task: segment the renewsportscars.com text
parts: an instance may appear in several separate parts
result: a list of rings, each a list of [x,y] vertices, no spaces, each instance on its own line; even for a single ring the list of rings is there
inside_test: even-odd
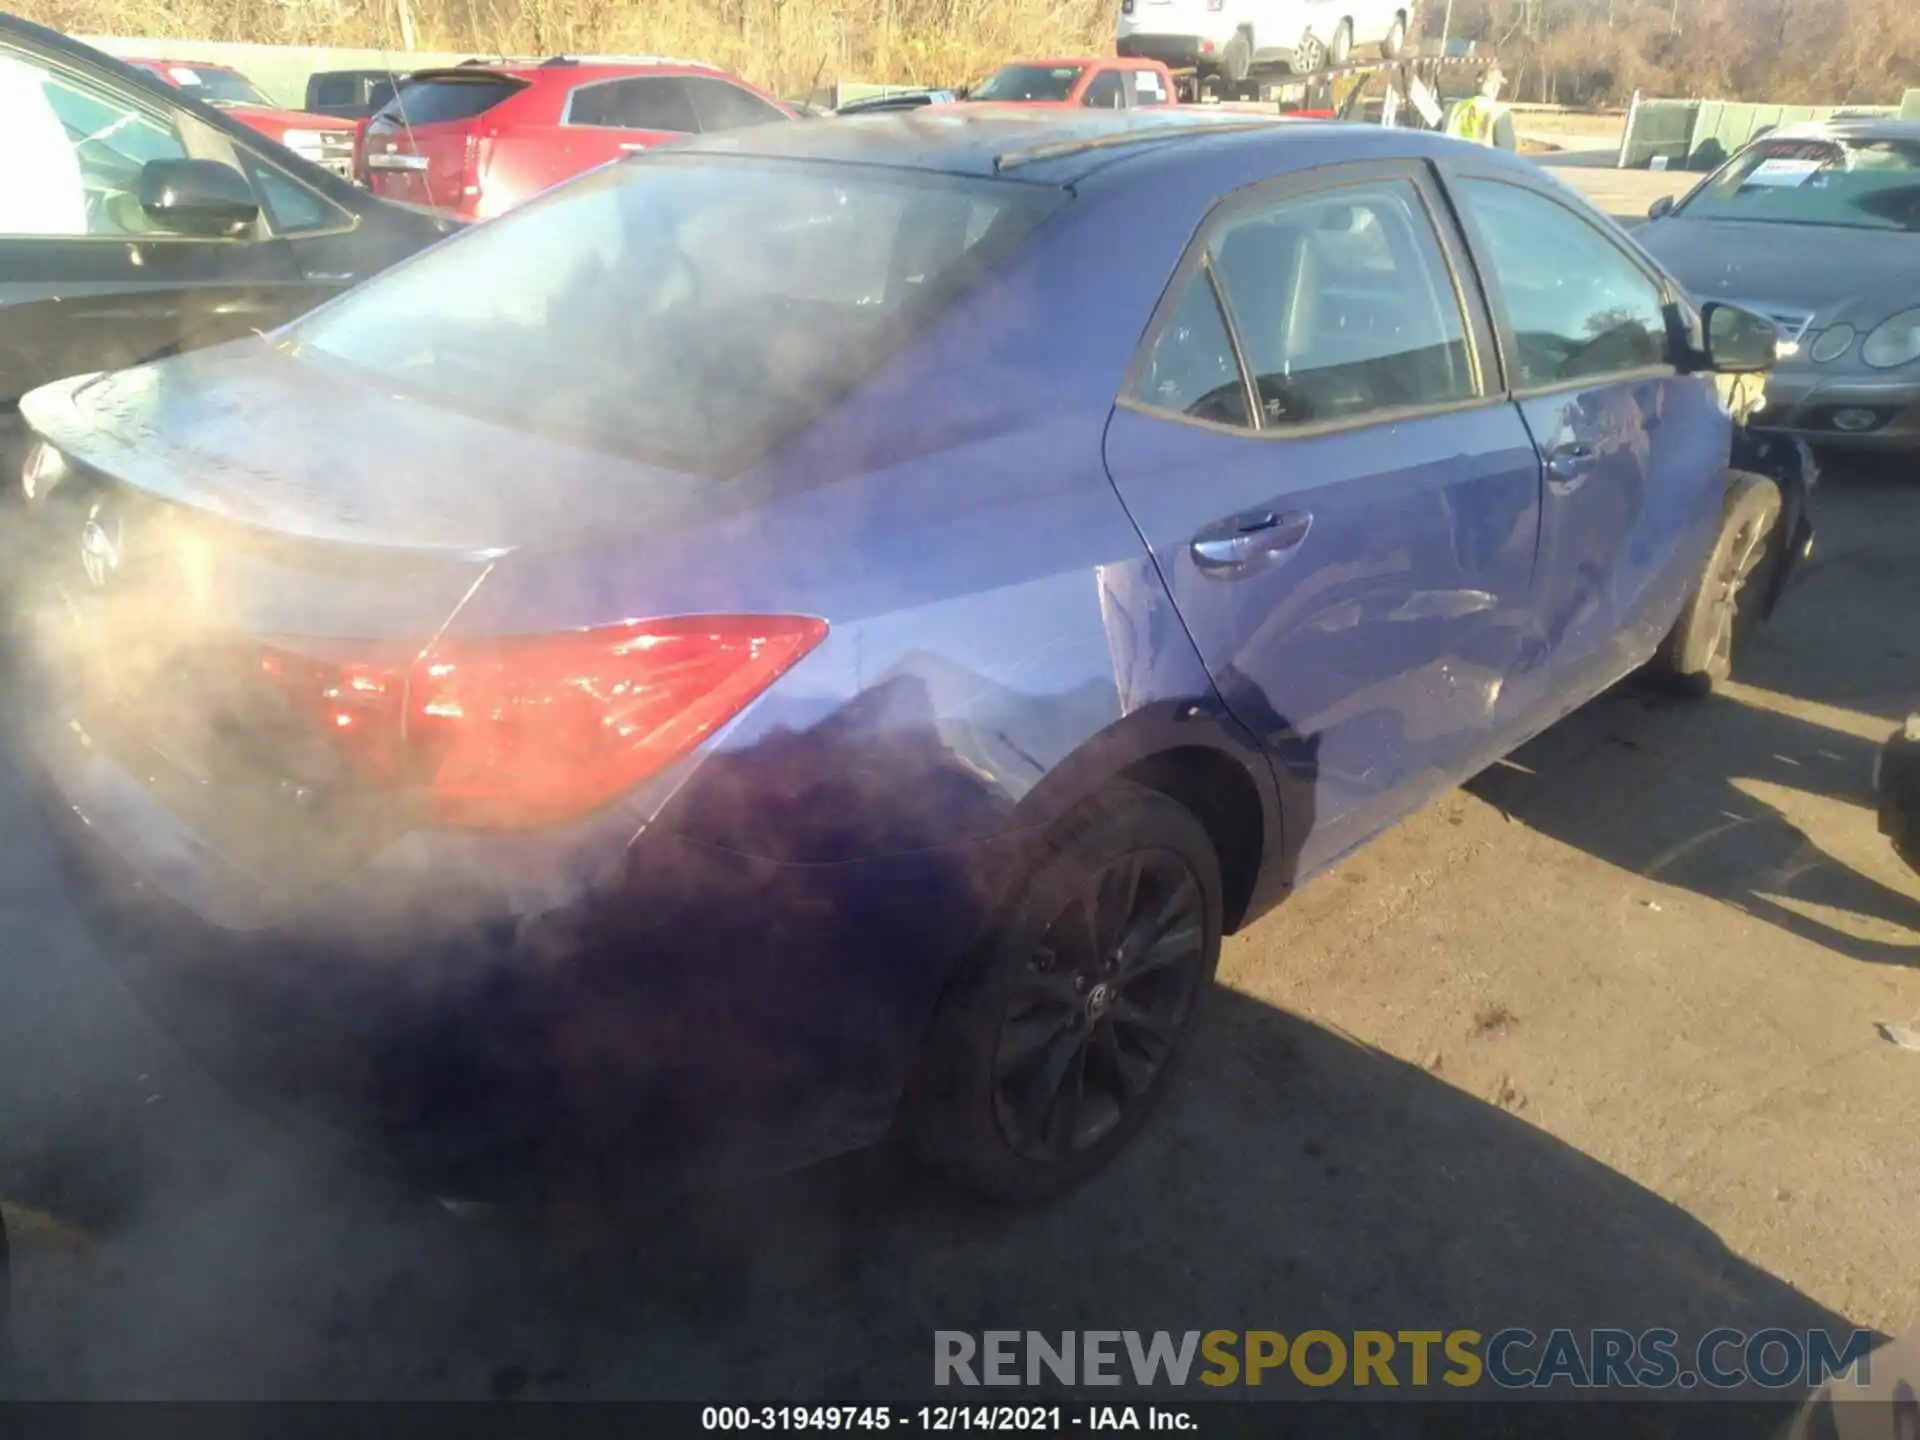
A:
[[[1268,1384],[1369,1389],[1495,1386],[1512,1390],[1733,1389],[1748,1386],[1799,1392],[1833,1380],[1865,1387],[1870,1381],[1871,1331],[1854,1331],[1838,1337],[1823,1331],[1714,1329],[1687,1347],[1673,1330],[1557,1329],[1541,1334],[1514,1326],[1485,1335],[1476,1330],[1236,1331],[934,1332],[934,1383],[944,1387],[1090,1386],[1257,1387]]]

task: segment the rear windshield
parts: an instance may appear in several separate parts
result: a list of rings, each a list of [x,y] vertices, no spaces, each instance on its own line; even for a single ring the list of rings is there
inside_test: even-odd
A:
[[[397,125],[441,123],[469,119],[481,114],[505,100],[524,87],[524,83],[511,77],[477,75],[470,77],[421,79],[408,82],[377,112],[376,121]]]
[[[1678,210],[1689,218],[1782,223],[1879,230],[1920,231],[1920,141],[1898,139],[1780,138],[1756,141],[1709,179]]]
[[[971,92],[970,98],[985,101],[1013,102],[1028,101],[1062,101],[1068,98],[1084,67],[1053,67],[1029,65],[1008,65]]]
[[[394,391],[490,420],[692,471],[722,474],[741,467],[818,414],[986,269],[1003,260],[1064,197],[1064,192],[1023,183],[729,158],[659,155],[598,171],[500,219],[475,228],[366,284],[291,328],[287,338],[300,354],[347,364]]]

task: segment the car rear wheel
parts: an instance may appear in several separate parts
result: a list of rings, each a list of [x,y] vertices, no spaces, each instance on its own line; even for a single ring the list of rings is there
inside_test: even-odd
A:
[[[1653,672],[1687,693],[1706,694],[1731,678],[1734,658],[1762,617],[1773,567],[1779,563],[1782,498],[1777,484],[1763,476],[1736,471],[1730,478],[1719,536],[1679,618],[1655,657]]]
[[[1246,34],[1242,32],[1234,35],[1221,50],[1219,75],[1231,92],[1237,93],[1238,87],[1244,83],[1250,71],[1252,59],[1252,46]]]
[[[1212,981],[1218,959],[1222,919],[1221,871],[1210,837],[1190,811],[1158,792],[1123,783],[1085,803],[1057,826],[977,961],[942,1002],[908,1109],[908,1141],[921,1159],[947,1179],[1003,1200],[1038,1199],[1064,1190],[1095,1170],[1126,1144],[1164,1093],[1197,1003]]]
[[[1397,14],[1381,46],[1383,56],[1388,59],[1398,59],[1406,48],[1407,27],[1404,14]]]
[[[1354,45],[1352,20],[1344,18],[1338,25],[1328,50],[1328,63],[1333,66],[1345,65],[1351,58]]]

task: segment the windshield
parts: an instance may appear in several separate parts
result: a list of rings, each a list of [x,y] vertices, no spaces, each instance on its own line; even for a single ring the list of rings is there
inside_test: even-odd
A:
[[[1066,66],[1009,65],[1003,68],[972,92],[970,98],[983,101],[1017,102],[1026,101],[1065,101],[1069,96],[1084,67]]]
[[[288,338],[299,352],[343,362],[406,394],[507,424],[696,471],[727,470],[812,418],[977,275],[1020,242],[1065,193],[1011,181],[975,181],[871,169],[658,156],[607,169],[432,251],[296,324]]]
[[[1920,229],[1920,140],[1894,139],[1781,138],[1767,138],[1749,146],[1706,182],[1675,211],[1696,219],[1767,222],[1913,232]]]
[[[234,71],[200,66],[167,65],[163,73],[180,87],[211,103],[252,105],[272,108],[273,102],[242,75]]]

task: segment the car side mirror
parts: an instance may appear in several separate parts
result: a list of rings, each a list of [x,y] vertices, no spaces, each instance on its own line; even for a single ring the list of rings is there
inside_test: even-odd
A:
[[[1647,219],[1656,221],[1664,218],[1672,213],[1675,207],[1675,198],[1669,195],[1661,197],[1654,201],[1647,213]]]
[[[1709,302],[1701,309],[1707,368],[1717,373],[1730,374],[1756,373],[1770,370],[1777,361],[1781,337],[1778,328],[1771,319],[1740,307],[1719,302]]]
[[[259,215],[259,203],[248,180],[235,168],[214,161],[198,159],[149,160],[141,169],[137,194],[142,211],[160,229],[177,234],[215,238],[236,238],[251,230]]]

